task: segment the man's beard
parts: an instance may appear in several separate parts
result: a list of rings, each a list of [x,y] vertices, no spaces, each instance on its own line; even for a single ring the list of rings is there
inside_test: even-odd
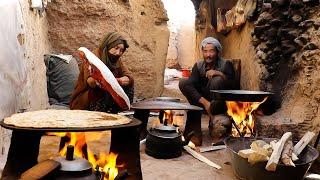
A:
[[[111,54],[108,54],[109,59],[111,63],[115,63],[119,60],[120,56]]]
[[[207,63],[211,63],[215,60],[212,58],[206,58],[205,61]]]

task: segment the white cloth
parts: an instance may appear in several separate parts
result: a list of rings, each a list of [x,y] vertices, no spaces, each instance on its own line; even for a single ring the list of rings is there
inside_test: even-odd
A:
[[[24,40],[25,34],[22,28],[24,27],[21,8],[20,5],[19,0],[0,0],[0,15],[1,19],[0,24],[0,100],[0,119],[9,116],[14,113],[17,109],[18,98],[26,84],[27,73],[24,59],[23,55],[25,52],[25,44],[20,45],[17,37],[21,37],[19,38]],[[0,127],[0,176],[7,159],[7,153],[10,145],[11,135],[11,131]]]

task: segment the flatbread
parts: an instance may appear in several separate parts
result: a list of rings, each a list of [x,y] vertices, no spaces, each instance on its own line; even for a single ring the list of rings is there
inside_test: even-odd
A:
[[[15,114],[10,117],[4,119],[4,123],[9,125],[13,125],[17,127],[40,128],[82,128],[92,127],[111,126],[129,124],[132,120],[124,116],[115,114],[111,114],[102,112],[91,111],[81,110],[60,110],[50,109],[48,110],[44,110],[27,112]]]
[[[84,47],[81,47],[77,50],[84,53],[82,54],[85,56],[80,56],[80,58],[88,63],[90,71],[90,76],[94,78],[94,79],[98,81],[100,88],[110,93],[114,100],[123,110],[127,110],[130,109],[130,101],[128,97],[121,86],[119,84],[113,74],[105,64],[96,56],[91,51]]]

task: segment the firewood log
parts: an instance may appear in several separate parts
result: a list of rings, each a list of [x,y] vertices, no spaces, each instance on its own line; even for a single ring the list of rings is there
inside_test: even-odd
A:
[[[296,161],[300,159],[297,157],[297,154],[296,156],[294,152],[292,152],[292,161]]]
[[[251,149],[243,149],[245,150],[241,150],[238,152],[239,156],[243,157],[244,158],[248,158],[250,154],[251,154],[255,151]]]
[[[269,157],[271,155],[272,151],[272,146],[265,142],[266,141],[260,140],[255,140],[257,141],[253,141],[251,145],[250,144],[251,149],[259,153],[260,154],[264,155]]]
[[[300,140],[294,147],[293,153],[294,151],[295,155],[299,156],[300,154],[303,150],[309,143],[315,135],[315,133],[308,131]]]
[[[243,149],[245,150],[241,150],[238,152],[239,156],[240,156],[244,158],[248,159],[248,161],[250,164],[254,164],[258,162],[262,162],[270,160],[269,159],[269,157],[265,155],[255,151],[251,149]]]
[[[294,166],[295,168],[295,165],[292,160],[293,144],[291,140],[289,140],[285,143],[284,148],[281,155],[281,160],[285,165],[290,166]]]
[[[272,149],[276,149],[275,148],[277,141],[278,140],[274,140],[270,142],[270,144],[272,147]],[[300,159],[294,154],[294,153],[293,151],[292,154],[292,161],[296,161]]]
[[[270,142],[270,146],[271,145],[273,150],[274,150],[276,146],[277,140],[274,140]]]
[[[265,168],[268,171],[275,171],[278,163],[281,156],[282,151],[286,142],[292,135],[292,133],[290,132],[286,132],[281,138],[275,147],[275,148],[272,153],[270,158],[269,159]]]
[[[263,154],[257,153],[259,152],[254,151],[253,153],[249,154],[248,158],[248,162],[251,164],[254,164],[258,162],[264,162],[269,160],[269,157]]]

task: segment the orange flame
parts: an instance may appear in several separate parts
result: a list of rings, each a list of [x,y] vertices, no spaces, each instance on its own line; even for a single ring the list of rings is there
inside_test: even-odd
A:
[[[61,149],[59,153],[62,157],[66,155],[67,147],[69,145],[73,145],[74,147],[74,156],[82,158],[86,158],[92,165],[92,169],[96,170],[96,167],[99,167],[99,171],[103,172],[105,173],[104,180],[114,180],[115,178],[118,174],[118,167],[121,167],[116,164],[116,161],[118,154],[112,152],[110,153],[100,152],[98,157],[96,157],[94,153],[88,148],[87,147],[86,152],[83,152],[83,148],[86,146],[86,142],[95,140],[99,140],[102,136],[100,135],[103,133],[95,132],[86,133],[82,132],[49,132],[48,135],[52,135],[60,137],[65,137],[65,136],[70,138],[70,141],[65,143],[65,146]]]
[[[163,119],[164,124],[171,125],[173,125],[173,118],[174,120],[173,115],[174,115],[172,110],[164,110],[164,114]]]
[[[232,117],[236,124],[241,134],[245,136],[246,137],[250,137],[250,136],[255,134],[255,122],[256,120],[254,116],[254,112],[259,106],[261,104],[267,100],[267,96],[262,102],[244,102],[226,101],[228,115]],[[233,126],[232,131],[232,136],[238,137],[240,136],[236,129]]]

